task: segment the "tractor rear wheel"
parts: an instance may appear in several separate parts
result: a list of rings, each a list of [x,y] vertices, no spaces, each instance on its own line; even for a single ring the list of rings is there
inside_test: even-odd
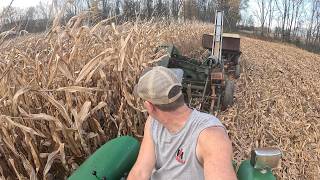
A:
[[[237,65],[241,64],[240,63],[240,56],[236,58],[235,63]]]
[[[225,107],[231,106],[233,105],[234,89],[234,82],[230,80],[226,80],[225,85],[224,97],[223,98],[222,105]]]

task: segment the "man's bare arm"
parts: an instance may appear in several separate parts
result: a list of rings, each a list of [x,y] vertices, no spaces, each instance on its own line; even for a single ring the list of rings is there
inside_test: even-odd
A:
[[[129,180],[145,180],[150,179],[151,174],[153,169],[155,165],[155,157],[154,146],[151,133],[151,120],[150,116],[149,116],[146,122],[144,130],[144,136],[141,145],[139,153],[137,160],[134,165],[129,174],[128,179]]]
[[[232,165],[232,147],[231,142],[227,134],[223,128],[219,127],[211,127],[202,131],[199,136],[198,140],[197,149],[197,154],[201,163],[203,163],[205,179],[208,180],[236,180],[237,178],[234,169]]]

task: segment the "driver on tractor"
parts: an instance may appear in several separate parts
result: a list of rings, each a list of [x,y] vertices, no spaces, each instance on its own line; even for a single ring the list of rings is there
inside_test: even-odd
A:
[[[144,135],[138,157],[128,176],[128,180],[145,180],[149,179],[154,180],[200,180],[204,179],[225,180],[237,180],[236,175],[232,165],[232,145],[225,128],[217,118],[209,114],[203,113],[189,107],[185,104],[183,95],[181,89],[182,76],[179,76],[175,70],[157,66],[144,72],[140,78],[138,83],[135,87],[135,94],[144,100],[144,106],[148,112],[149,116],[145,124]]]

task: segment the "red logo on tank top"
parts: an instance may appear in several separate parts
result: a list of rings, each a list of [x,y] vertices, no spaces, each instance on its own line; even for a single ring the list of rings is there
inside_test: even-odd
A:
[[[185,164],[185,160],[183,160],[184,152],[183,148],[178,148],[178,150],[177,150],[175,158],[179,163],[184,164]]]

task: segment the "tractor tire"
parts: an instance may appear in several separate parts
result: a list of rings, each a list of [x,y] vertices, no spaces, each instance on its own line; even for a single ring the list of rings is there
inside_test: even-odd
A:
[[[235,63],[237,65],[241,64],[240,63],[240,56],[236,58]]]
[[[237,80],[240,76],[241,69],[240,68],[240,64],[237,64],[235,67],[235,77]]]
[[[230,80],[226,80],[225,85],[224,97],[223,98],[222,105],[225,107],[231,106],[233,105],[234,91],[234,82]]]

